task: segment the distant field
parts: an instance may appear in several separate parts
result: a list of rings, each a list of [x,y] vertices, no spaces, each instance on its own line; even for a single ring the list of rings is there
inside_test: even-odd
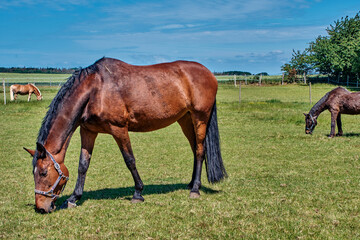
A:
[[[5,80],[7,84],[16,83],[48,83],[50,86],[50,82],[55,83],[65,82],[70,75],[71,77],[71,74],[31,74],[11,73],[0,73],[0,81],[2,82],[3,78]]]
[[[189,199],[189,190],[185,187],[190,180],[192,171],[192,156],[190,147],[177,124],[155,132],[130,134],[138,169],[145,185],[144,194],[145,202],[141,204],[130,204],[134,184],[130,174],[112,137],[108,135],[100,135],[97,140],[87,177],[83,197],[75,209],[57,211],[48,215],[41,215],[34,212],[34,183],[30,156],[21,147],[33,148],[43,118],[51,101],[58,89],[54,87],[41,87],[45,100],[27,102],[24,96],[6,105],[0,100],[0,170],[1,174],[0,187],[0,239],[213,239],[360,239],[360,135],[359,116],[343,115],[343,127],[345,136],[329,139],[330,115],[327,111],[321,115],[313,135],[305,135],[303,113],[310,110],[308,87],[299,85],[269,86],[243,86],[241,105],[238,101],[239,88],[220,83],[217,97],[218,117],[221,138],[222,154],[229,178],[216,185],[207,184],[205,171],[203,171],[201,199]],[[70,171],[70,180],[62,196],[57,203],[57,207],[69,197],[75,186],[80,148],[80,138],[77,130],[72,139],[64,162]],[[313,84],[313,104],[335,85]]]
[[[57,84],[65,82],[71,74],[32,74],[10,73],[0,73],[0,80],[5,80],[7,85],[14,83],[23,83],[21,84],[30,83],[38,83],[42,85],[50,85],[50,83],[57,83]],[[262,76],[262,84],[280,84],[282,79],[282,75],[273,75],[269,76]],[[244,84],[245,82],[250,84],[255,83],[259,83],[259,76],[253,75],[249,76],[245,76],[237,75],[236,77],[237,83],[241,80]],[[234,82],[234,75],[216,75],[217,80],[220,82]],[[308,77],[314,78],[319,75],[309,75]],[[298,80],[302,82],[302,76],[298,76]],[[319,77],[324,77],[323,75]]]

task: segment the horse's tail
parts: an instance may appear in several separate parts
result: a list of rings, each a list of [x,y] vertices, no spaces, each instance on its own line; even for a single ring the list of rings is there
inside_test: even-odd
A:
[[[208,181],[211,183],[215,183],[220,181],[226,177],[227,175],[223,162],[220,149],[220,139],[218,127],[217,116],[216,101],[213,106],[212,110],[208,124],[207,129],[205,140],[205,161]]]
[[[15,86],[11,85],[10,88],[10,98],[12,102],[14,99],[14,92],[13,87]]]

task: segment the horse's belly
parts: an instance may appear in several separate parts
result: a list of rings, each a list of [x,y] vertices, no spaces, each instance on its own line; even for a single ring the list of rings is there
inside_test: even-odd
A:
[[[28,95],[30,93],[26,92],[16,92],[16,94],[23,95]]]
[[[360,114],[360,104],[354,103],[355,104],[350,104],[344,105],[342,110],[341,112],[345,114]]]
[[[97,104],[89,104],[86,108],[81,119],[83,126],[95,132],[101,132],[106,133],[110,131],[109,124],[121,127],[127,127],[129,131],[138,132],[145,132],[157,130],[168,126],[180,119],[185,113],[189,111],[185,103],[163,105],[153,104],[136,104],[137,107],[131,106],[126,106],[121,102],[117,102],[114,99],[112,106],[102,107]]]
[[[171,112],[161,112],[135,113],[131,113],[129,114],[129,118],[128,127],[129,131],[140,132],[145,132],[152,131],[167,127],[168,126],[172,124],[181,118],[187,111],[185,108],[184,109]]]

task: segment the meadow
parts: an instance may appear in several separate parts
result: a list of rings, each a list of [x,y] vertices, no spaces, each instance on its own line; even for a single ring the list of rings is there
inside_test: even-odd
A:
[[[360,135],[359,116],[342,115],[344,136],[331,139],[327,137],[330,131],[330,115],[327,111],[320,115],[314,135],[305,135],[304,130],[304,117],[302,113],[310,111],[309,88],[301,85],[267,86],[243,86],[241,103],[239,103],[239,89],[231,85],[220,84],[217,97],[218,115],[223,159],[229,177],[222,182],[214,185],[207,183],[205,170],[202,176],[203,185],[200,199],[190,199],[187,187],[192,171],[192,154],[188,143],[177,124],[155,132],[130,134],[138,170],[145,185],[143,195],[146,202],[139,204],[131,204],[134,183],[115,142],[110,135],[100,135],[97,139],[86,181],[84,194],[77,208],[56,211],[52,214],[42,215],[34,211],[34,184],[30,155],[21,148],[34,148],[39,128],[48,106],[59,88],[54,87],[42,87],[43,101],[32,100],[28,103],[25,96],[20,96],[18,100],[4,105],[0,100],[0,173],[0,238],[5,239],[299,239],[360,239],[360,217]],[[66,157],[65,164],[70,172],[70,179],[64,192],[57,202],[57,207],[70,196],[76,183],[80,144],[78,129],[72,138]],[[335,86],[315,83],[312,88],[312,105]]]

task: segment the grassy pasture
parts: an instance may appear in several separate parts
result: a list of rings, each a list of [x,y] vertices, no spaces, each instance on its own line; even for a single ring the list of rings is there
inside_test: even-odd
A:
[[[40,102],[33,100],[28,104],[25,96],[20,96],[18,101],[4,105],[0,100],[0,176],[0,238],[5,239],[164,239],[327,239],[358,239],[360,226],[360,162],[359,158],[360,136],[359,116],[343,116],[343,127],[345,136],[332,139],[327,139],[330,129],[330,115],[327,111],[320,116],[313,136],[305,135],[303,113],[309,111],[308,87],[296,85],[258,87],[254,86],[242,86],[242,104],[238,103],[238,90],[230,85],[220,85],[217,98],[218,106],[218,117],[224,162],[230,178],[216,185],[208,184],[203,170],[203,186],[200,199],[189,199],[186,185],[190,181],[192,170],[192,156],[190,148],[178,125],[149,133],[130,133],[139,172],[145,185],[143,195],[146,201],[141,204],[130,204],[133,191],[133,182],[114,140],[108,135],[100,135],[97,139],[85,186],[85,192],[77,208],[58,211],[47,215],[35,214],[31,158],[21,147],[34,147],[38,130],[52,98],[57,93],[57,88],[43,87],[44,100]],[[80,148],[80,140],[78,130],[73,137],[68,150],[65,163],[70,172],[70,180],[62,196],[57,202],[57,207],[71,194],[75,186]],[[314,84],[312,94],[314,103],[335,86]]]

